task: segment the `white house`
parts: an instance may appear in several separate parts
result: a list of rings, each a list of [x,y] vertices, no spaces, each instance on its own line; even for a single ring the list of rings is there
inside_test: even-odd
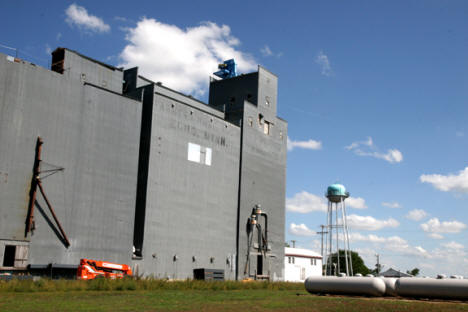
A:
[[[285,247],[285,272],[284,277],[285,281],[302,282],[309,276],[322,276],[322,257],[320,254],[308,249],[294,248]]]

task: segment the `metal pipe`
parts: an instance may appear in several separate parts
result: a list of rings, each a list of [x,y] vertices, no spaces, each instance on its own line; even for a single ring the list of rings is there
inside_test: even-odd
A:
[[[265,251],[269,250],[268,249],[268,217],[266,213],[264,212],[263,211],[260,215],[264,217],[265,221]]]
[[[40,190],[53,217],[55,221],[58,226],[61,233],[65,241],[67,249],[70,245],[70,243],[67,236],[64,231],[53,209],[43,189],[42,184],[39,178],[38,177],[37,185],[38,185]]]
[[[329,269],[328,267],[329,273],[327,273],[327,275],[331,275],[332,273],[332,259],[331,255],[332,251],[332,237],[333,233],[332,220],[332,206],[330,201],[329,206],[328,223],[330,228],[329,231],[330,233],[329,238],[329,242],[328,249],[329,247],[329,252],[328,256],[327,261],[329,265]]]
[[[263,248],[262,245],[263,247],[262,240],[262,232],[260,223],[257,223],[257,227],[258,243],[258,249],[260,252]]]
[[[341,200],[341,213],[343,221],[342,229],[344,238],[344,245],[345,261],[346,271],[346,275],[349,276],[349,272],[348,253],[348,248],[347,244],[348,238],[345,231],[344,209],[344,201],[342,197]]]
[[[335,207],[335,212],[336,236],[337,255],[337,270],[334,275],[338,275],[340,272],[340,262],[339,255],[340,257],[339,248],[339,235],[338,216],[338,205],[336,202]]]
[[[34,164],[32,181],[31,182],[30,199],[28,211],[28,216],[26,222],[26,227],[25,236],[34,229],[34,210],[36,198],[37,190],[37,185],[39,177],[40,169],[41,155],[43,140],[38,136],[36,143],[36,151]]]
[[[353,271],[352,258],[352,254],[350,250],[349,241],[349,232],[347,222],[347,216],[345,206],[344,207],[344,211],[343,209],[344,215],[344,225],[346,232],[347,249],[350,251],[349,258],[350,269],[351,275],[352,276],[354,275]],[[342,204],[345,205],[345,203]]]
[[[329,275],[328,272],[329,264],[328,266],[329,256],[329,248],[328,244],[330,232],[329,224],[329,216],[330,206],[330,202],[328,203],[327,212],[327,232],[325,236],[325,256],[324,261],[326,258],[325,265],[325,275]]]

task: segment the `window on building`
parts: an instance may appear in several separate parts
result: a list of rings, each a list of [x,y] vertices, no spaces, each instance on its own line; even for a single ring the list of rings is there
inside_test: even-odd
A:
[[[263,130],[264,134],[267,134],[267,136],[270,132],[270,122],[266,121],[264,121],[263,126]]]
[[[200,150],[200,161],[198,162],[203,163],[204,163],[206,158],[206,152],[205,148],[201,147]]]
[[[270,99],[267,95],[265,98],[265,104],[268,108],[270,105]]]
[[[188,143],[188,160],[190,161],[199,163],[211,166],[212,160],[212,149],[210,148],[201,146],[197,144],[192,143]]]
[[[207,148],[203,148],[204,152],[204,156],[205,156],[203,164],[204,163],[206,165],[211,166],[211,164],[212,150],[213,149],[205,147]]]
[[[200,156],[201,146],[197,144],[192,143],[188,143],[188,160],[194,162],[200,163]]]
[[[14,266],[16,250],[16,246],[14,245],[6,245],[4,251],[3,262],[3,266],[6,267],[12,267]]]
[[[309,259],[311,260],[311,265],[315,266],[316,264],[316,259],[314,258]]]
[[[4,263],[0,262],[4,267],[24,268],[27,267],[29,246],[25,245],[5,245],[3,253],[3,262]]]
[[[253,125],[253,121],[252,117],[249,117],[248,119],[248,123],[251,128]]]
[[[289,256],[288,259],[288,263],[293,264],[295,263],[295,258],[291,256]]]

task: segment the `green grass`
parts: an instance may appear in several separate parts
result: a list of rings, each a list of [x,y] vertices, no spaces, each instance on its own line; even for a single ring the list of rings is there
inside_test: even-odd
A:
[[[310,295],[305,291],[302,283],[274,283],[260,282],[244,283],[238,282],[166,281],[150,279],[138,281],[134,280],[57,281],[43,280],[34,282],[30,281],[0,282],[0,311],[425,311],[468,311],[468,303],[464,303],[375,298],[366,298]]]
[[[116,280],[105,279],[83,280],[59,280],[41,279],[36,281],[28,280],[22,280],[0,281],[0,293],[7,292],[46,292],[69,291],[113,291],[136,290],[243,290],[256,289],[279,290],[304,290],[304,283],[272,282],[256,282],[216,281],[208,282],[196,280],[172,281],[152,278],[135,280],[130,278]]]

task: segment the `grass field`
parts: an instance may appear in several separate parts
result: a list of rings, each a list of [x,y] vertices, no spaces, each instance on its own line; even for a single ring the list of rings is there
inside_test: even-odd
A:
[[[55,281],[41,280],[36,282],[24,281],[0,282],[0,311],[468,311],[468,303],[455,302],[425,301],[379,298],[364,298],[309,295],[304,289],[303,284],[285,283],[250,283],[228,282],[205,282],[193,281],[171,282],[152,280],[133,281],[135,280],[119,281],[102,280],[98,281]]]

